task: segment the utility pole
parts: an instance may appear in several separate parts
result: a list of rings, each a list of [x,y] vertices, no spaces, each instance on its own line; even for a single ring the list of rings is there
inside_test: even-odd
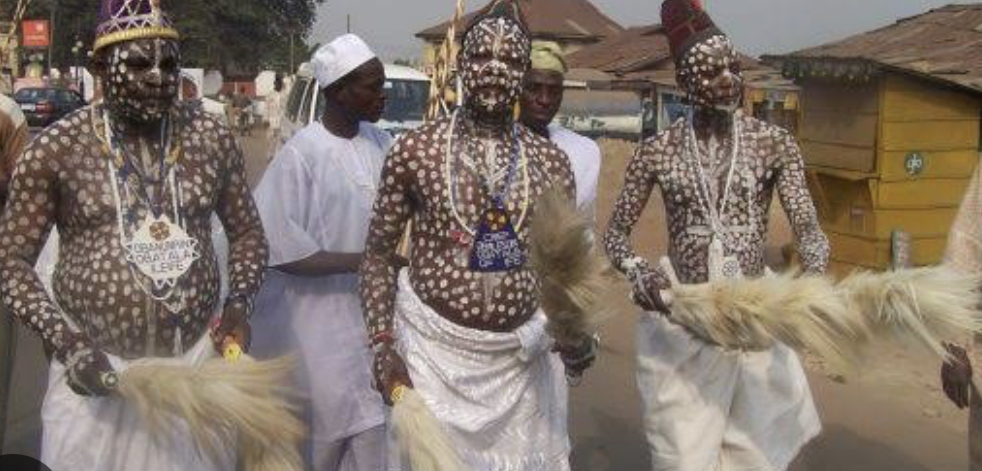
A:
[[[294,43],[295,33],[293,29],[291,29],[290,34],[290,73],[292,74],[296,72],[295,64],[294,51]]]
[[[58,8],[58,0],[51,0],[51,3],[49,19],[49,34],[48,57],[48,64],[47,68],[49,77],[51,76],[52,61],[55,43],[55,31],[56,11]]]
[[[349,35],[352,31],[351,22],[351,16],[349,13],[347,16],[347,30],[346,30]]]

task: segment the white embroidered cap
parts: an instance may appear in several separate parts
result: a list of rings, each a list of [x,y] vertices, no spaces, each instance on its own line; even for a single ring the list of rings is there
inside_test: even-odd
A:
[[[315,77],[320,88],[325,88],[336,82],[357,68],[377,57],[361,38],[353,34],[346,34],[319,48],[314,55],[312,62]]]

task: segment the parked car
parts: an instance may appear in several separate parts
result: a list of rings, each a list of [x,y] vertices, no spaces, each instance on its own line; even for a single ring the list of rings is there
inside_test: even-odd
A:
[[[46,127],[85,105],[85,101],[80,94],[72,90],[50,87],[30,87],[20,89],[13,95],[13,99],[19,104],[27,120],[29,126],[36,127]]]
[[[395,136],[422,124],[425,117],[429,94],[430,80],[425,74],[409,67],[385,64],[386,81],[385,85],[386,107],[378,126]],[[274,148],[277,149],[298,131],[323,114],[323,101],[309,64],[303,64],[300,68],[285,102],[281,127]]]

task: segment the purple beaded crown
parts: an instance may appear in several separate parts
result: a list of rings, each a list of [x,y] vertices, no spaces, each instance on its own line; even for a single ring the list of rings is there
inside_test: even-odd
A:
[[[144,38],[159,38],[178,39],[179,35],[160,8],[160,0],[103,0],[99,13],[99,24],[97,28],[94,52],[112,44]]]

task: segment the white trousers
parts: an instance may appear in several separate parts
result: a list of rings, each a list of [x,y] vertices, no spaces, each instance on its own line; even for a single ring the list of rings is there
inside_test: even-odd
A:
[[[796,354],[786,346],[779,345],[765,352],[744,353],[724,350],[695,338],[683,329],[657,314],[642,314],[637,333],[638,365],[637,381],[643,401],[645,428],[651,454],[653,471],[784,471],[805,445],[820,432],[821,427],[804,371]]]

